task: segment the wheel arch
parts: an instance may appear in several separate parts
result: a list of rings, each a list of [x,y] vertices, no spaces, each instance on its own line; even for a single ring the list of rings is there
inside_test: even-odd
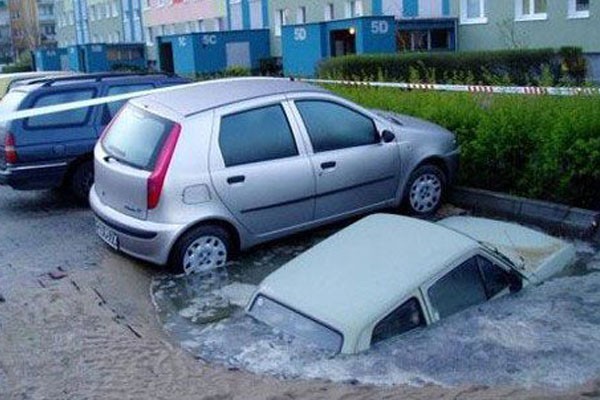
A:
[[[168,255],[167,262],[171,261],[177,244],[182,237],[192,230],[204,225],[212,225],[220,227],[226,230],[231,237],[233,246],[232,251],[234,254],[240,251],[241,245],[241,239],[239,229],[231,222],[222,218],[208,218],[197,221],[183,229],[174,239],[171,244]]]

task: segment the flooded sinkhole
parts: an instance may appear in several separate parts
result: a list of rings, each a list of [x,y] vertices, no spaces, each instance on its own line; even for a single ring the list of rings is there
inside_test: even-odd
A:
[[[264,277],[342,227],[338,226],[271,243],[242,254],[229,266],[202,275],[184,276],[161,275],[153,280],[151,292],[160,320],[171,337],[200,359],[254,372],[268,374],[283,378],[318,378],[336,381],[349,381],[383,385],[400,384],[422,385],[430,383],[452,386],[470,384],[535,387],[539,386],[564,388],[585,382],[600,375],[600,254],[600,250],[589,243],[577,241],[578,262],[559,276],[541,285],[468,309],[429,327],[419,329],[374,345],[370,350],[357,355],[333,355],[313,347],[310,343],[270,328],[245,315],[243,308],[257,285]]]

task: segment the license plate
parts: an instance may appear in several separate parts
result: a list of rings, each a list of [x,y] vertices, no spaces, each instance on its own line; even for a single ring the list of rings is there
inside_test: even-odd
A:
[[[96,223],[96,231],[99,237],[111,247],[116,250],[120,249],[119,248],[119,240],[117,234],[110,228],[103,223],[97,220]]]

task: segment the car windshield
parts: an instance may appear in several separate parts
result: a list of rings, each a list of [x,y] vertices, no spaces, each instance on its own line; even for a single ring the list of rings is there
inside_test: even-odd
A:
[[[114,120],[103,140],[102,145],[106,152],[118,160],[129,165],[149,171],[153,170],[159,152],[168,134],[174,126],[173,122],[132,106],[128,105]]]
[[[285,306],[262,295],[258,295],[254,301],[248,313],[258,320],[263,322],[275,328],[292,335],[304,338],[309,340],[319,348],[336,353],[341,350],[343,339],[340,333],[315,320],[301,314]]]
[[[16,91],[11,91],[3,97],[0,103],[0,115],[5,115],[14,112],[18,110],[19,106],[26,95],[24,92]],[[0,123],[0,128],[5,128],[12,121],[4,121]]]

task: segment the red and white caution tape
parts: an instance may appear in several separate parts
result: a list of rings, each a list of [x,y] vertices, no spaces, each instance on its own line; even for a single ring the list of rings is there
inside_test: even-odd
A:
[[[468,85],[423,84],[419,83],[374,82],[338,80],[316,79],[297,79],[304,82],[320,84],[333,84],[363,86],[374,87],[385,87],[409,90],[444,91],[457,92],[482,93],[497,94],[511,94],[534,95],[573,96],[578,96],[582,95],[587,96],[600,95],[600,88],[562,87],[534,87],[500,86]]]

